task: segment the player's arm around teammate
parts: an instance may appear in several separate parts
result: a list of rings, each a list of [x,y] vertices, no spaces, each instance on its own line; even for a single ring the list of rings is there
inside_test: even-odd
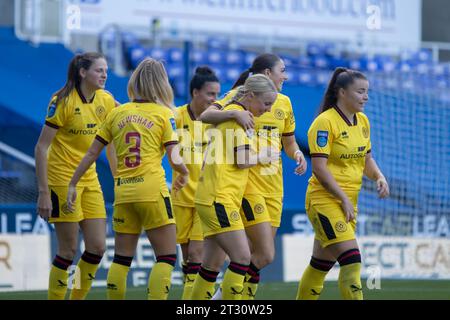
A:
[[[258,154],[251,150],[251,139],[248,135],[236,121],[227,121],[216,127],[219,131],[214,137],[214,142],[209,146],[202,175],[197,189],[195,202],[197,210],[202,222],[202,227],[205,238],[203,262],[199,274],[195,280],[191,299],[211,299],[214,290],[215,282],[224,258],[224,252],[229,256],[230,262],[222,283],[224,299],[241,299],[243,290],[244,278],[249,266],[251,257],[247,239],[239,212],[248,177],[248,169],[260,162],[270,162],[280,157],[277,151]],[[224,110],[249,110],[255,117],[259,117],[270,109],[276,98],[276,88],[271,80],[263,75],[253,75],[245,83],[237,92],[232,101]],[[211,161],[217,152],[217,145],[225,146],[221,151],[222,158]],[[230,150],[236,154],[231,163],[227,161]],[[228,134],[230,130],[235,133],[231,141]]]
[[[368,80],[362,73],[344,68],[336,68],[326,91],[319,116],[315,119],[308,132],[308,141],[311,152],[313,175],[309,181],[305,203],[306,210],[315,232],[315,238],[311,260],[300,281],[297,298],[313,300],[318,299],[322,290],[325,277],[337,260],[340,264],[339,283],[341,294],[344,299],[363,299],[360,275],[361,263],[361,256],[355,235],[357,212],[357,200],[362,181],[363,174],[376,181],[380,198],[388,196],[389,188],[386,180],[371,155],[370,126],[368,119],[362,112],[368,100]]]
[[[88,292],[105,249],[106,215],[103,196],[94,166],[89,169],[80,186],[81,197],[75,212],[68,212],[66,203],[67,185],[78,161],[82,158],[94,138],[97,129],[114,106],[114,98],[104,88],[107,77],[107,64],[104,57],[97,53],[86,53],[74,56],[69,65],[66,85],[52,96],[47,112],[46,120],[35,148],[36,168],[39,192],[37,203],[37,211],[41,218],[55,224],[58,246],[58,250],[50,272],[48,298],[53,299],[64,299],[67,289],[68,269],[72,263],[77,250],[79,227],[82,231],[86,249],[76,267],[75,282],[69,298],[74,299],[84,299]]]
[[[182,267],[184,287],[182,297],[183,301],[189,299],[195,278],[197,275],[202,261],[203,249],[203,234],[200,219],[195,208],[194,198],[201,172],[205,149],[208,144],[207,131],[207,125],[198,120],[199,115],[210,105],[216,100],[220,90],[220,84],[218,79],[213,70],[206,66],[202,66],[197,68],[190,82],[190,87],[191,101],[187,104],[177,108],[176,115],[177,131],[179,135],[180,147],[184,161],[189,170],[189,183],[180,191],[172,190],[171,194],[175,219],[177,227],[177,243],[180,244],[183,258]],[[172,175],[173,182],[177,178],[178,174],[175,170]]]
[[[287,155],[297,163],[294,174],[305,174],[307,163],[295,139],[295,119],[290,99],[279,92],[271,111],[258,118],[249,117],[249,111],[220,110],[235,93],[235,88],[243,84],[250,74],[262,74],[270,78],[276,86],[277,91],[281,92],[284,82],[288,79],[284,62],[278,55],[264,53],[256,57],[249,69],[243,72],[233,86],[233,88],[222,100],[218,101],[204,112],[201,117],[204,122],[219,123],[233,117],[245,129],[254,128],[259,147],[263,145],[269,145],[281,151],[282,145]],[[274,239],[281,222],[283,190],[282,164],[280,159],[276,163],[269,165],[259,165],[252,168],[249,174],[249,182],[243,198],[241,210],[245,228],[251,244],[252,260],[244,290],[244,299],[254,299],[260,278],[260,270],[272,262],[275,255]]]

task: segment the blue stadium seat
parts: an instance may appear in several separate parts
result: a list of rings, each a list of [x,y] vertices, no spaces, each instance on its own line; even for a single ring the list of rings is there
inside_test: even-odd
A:
[[[168,61],[171,63],[183,63],[183,50],[179,48],[170,48],[167,53],[168,57]]]
[[[233,82],[233,83],[238,79],[240,75],[243,71],[242,68],[236,67],[230,67],[226,69],[225,76],[225,80],[228,82]]]
[[[155,47],[149,49],[149,53],[150,57],[157,60],[161,60],[166,62],[169,61],[168,56],[167,50],[166,50],[162,48]]]
[[[229,42],[227,38],[216,37],[214,38],[209,38],[207,41],[207,45],[208,49],[212,50],[216,49],[217,50],[227,50],[229,47]]]
[[[247,52],[249,51],[245,52],[245,67],[248,68],[251,66],[254,60],[258,55],[258,53],[252,52]]]
[[[324,48],[320,43],[314,42],[312,42],[307,44],[307,54],[310,56],[323,55],[325,52]]]
[[[298,83],[301,85],[309,86],[313,86],[317,85],[315,75],[311,69],[307,69],[301,68],[298,72]]]
[[[330,62],[328,58],[324,55],[317,55],[312,58],[313,63],[313,66],[320,69],[328,69],[330,65]]]
[[[301,67],[311,67],[312,65],[312,59],[309,57],[304,55],[300,55],[298,58],[298,66]]]
[[[214,50],[209,50],[207,54],[208,63],[212,65],[222,64],[222,65],[226,64],[226,56],[223,50],[219,50],[213,49]]]
[[[129,59],[131,67],[131,68],[135,69],[138,65],[146,56],[150,56],[150,54],[149,50],[139,45],[136,45],[129,48]]]
[[[183,64],[181,63],[166,63],[165,66],[167,70],[167,75],[168,73],[169,78],[174,79],[184,79],[185,73],[185,69]]]
[[[232,51],[227,51],[225,54],[225,58],[227,65],[236,67],[237,66],[241,67],[242,68],[245,64],[245,54],[243,51],[239,50],[230,50]]]
[[[206,51],[202,49],[193,49],[190,56],[190,60],[193,64],[198,65],[204,65],[208,64],[208,62],[207,51]]]

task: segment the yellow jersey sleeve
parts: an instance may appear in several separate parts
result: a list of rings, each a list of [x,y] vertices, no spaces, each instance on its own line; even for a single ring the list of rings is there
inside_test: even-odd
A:
[[[97,132],[96,139],[101,142],[105,145],[109,144],[113,139],[111,127],[112,127],[113,115],[116,112],[110,112],[107,116],[105,120],[100,127],[99,131]]]
[[[292,135],[295,133],[296,124],[295,121],[295,117],[290,99],[286,96],[286,103],[287,115],[285,119],[285,122],[283,136],[287,136]]]
[[[169,111],[164,113],[164,125],[162,139],[162,143],[165,147],[166,146],[173,144],[177,144],[178,142],[177,128],[174,113],[169,110],[167,110]]]
[[[235,95],[237,91],[238,90],[234,89],[232,90],[231,90],[227,93],[219,100],[216,101],[212,104],[215,106],[220,110],[222,110],[231,100]]]
[[[324,157],[328,158],[331,152],[333,140],[333,134],[332,127],[330,122],[327,118],[319,116],[313,122],[308,132],[308,143],[310,150],[311,157]]]
[[[70,107],[63,102],[65,101],[60,101],[57,105],[56,102],[57,98],[56,96],[51,99],[47,109],[47,114],[45,119],[45,123],[51,127],[57,129],[64,126],[68,118],[68,114],[70,114],[67,109]]]

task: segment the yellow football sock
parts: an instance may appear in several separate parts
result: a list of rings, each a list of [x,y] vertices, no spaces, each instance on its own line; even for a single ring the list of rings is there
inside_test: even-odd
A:
[[[186,273],[186,278],[184,283],[184,287],[182,296],[182,300],[190,300],[190,298],[192,291],[193,286],[195,279],[197,276],[200,269],[201,263],[188,263]]]
[[[64,300],[67,290],[68,271],[67,270],[72,263],[72,261],[68,260],[56,255],[53,261],[52,267],[50,271],[49,277],[48,300]]]
[[[124,300],[125,298],[127,286],[127,277],[132,261],[133,257],[129,257],[117,255],[115,255],[113,262],[110,267],[107,277],[107,300]]]
[[[176,260],[176,254],[171,255],[159,256],[157,258],[157,263],[153,267],[149,277],[148,284],[148,300],[167,300],[171,285],[171,276]]]
[[[330,261],[322,260],[312,257],[310,263],[305,270],[299,283],[296,299],[299,300],[318,300],[322,291],[325,278],[330,269],[332,268],[335,263],[334,261]]]
[[[243,291],[244,287],[245,274],[247,273],[249,265],[244,265],[232,262],[231,261],[227,270],[226,270],[222,284],[223,300],[242,300]]]
[[[245,277],[244,285],[244,289],[243,293],[242,300],[254,300],[256,295],[256,293],[260,279],[260,270],[252,263],[251,263]]]
[[[340,265],[340,269],[338,281],[339,287],[342,297],[346,300],[363,300],[363,296],[361,280],[360,276],[361,268],[361,258],[360,253],[358,249],[352,249],[343,253],[338,259]]]
[[[219,272],[211,271],[201,267],[197,277],[195,279],[192,290],[190,300],[210,300],[213,296],[215,289],[215,283]]]
[[[92,281],[95,279],[95,275],[102,257],[85,251],[78,262],[77,267],[75,271],[73,287],[70,296],[70,300],[81,300],[85,299],[92,285]]]

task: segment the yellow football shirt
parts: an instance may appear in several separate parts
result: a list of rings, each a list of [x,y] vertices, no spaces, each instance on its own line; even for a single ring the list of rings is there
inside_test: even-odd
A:
[[[56,105],[56,97],[53,97],[48,107],[45,124],[58,130],[50,146],[48,153],[48,184],[54,186],[67,186],[75,170],[91,145],[99,127],[104,120],[106,116],[115,106],[114,98],[108,93],[103,90],[97,90],[92,101],[88,102],[80,92],[75,89],[70,93],[68,97]],[[89,186],[98,185],[97,174],[94,163],[86,172],[80,180],[78,186]]]
[[[259,117],[255,117],[255,147],[259,150],[263,147],[270,146],[281,151],[282,147],[281,137],[295,135],[295,119],[290,98],[278,92],[277,98],[271,108],[271,112],[267,112]],[[279,162],[267,165],[258,164],[250,169],[249,178],[245,192],[246,195],[252,195],[256,194],[268,197],[279,197],[283,196],[283,179],[282,162],[280,157]],[[236,89],[231,91],[221,100],[214,103],[219,108],[223,107],[232,99],[236,92]]]
[[[327,166],[340,187],[349,197],[356,204],[357,195],[361,187],[363,173],[365,165],[365,157],[367,153],[371,152],[370,131],[370,125],[367,116],[362,113],[356,113],[353,125],[340,110],[335,106],[320,114],[313,122],[308,132],[308,141],[311,157],[323,157],[328,159]],[[313,175],[309,180],[308,192],[311,197],[318,198],[327,198],[334,197],[327,191],[326,191],[317,178]]]
[[[180,146],[180,152],[183,157],[184,162],[189,171],[189,183],[176,193],[172,189],[172,200],[173,204],[183,206],[193,207],[195,206],[194,202],[195,194],[200,176],[204,155],[204,151],[208,142],[208,141],[205,131],[208,125],[196,120],[191,110],[189,105],[184,105],[176,109],[175,117]],[[173,170],[172,173],[172,184],[179,174]]]
[[[116,150],[117,158],[117,170],[115,176],[115,204],[136,202],[157,201],[161,195],[168,196],[168,191],[164,170],[161,163],[167,145],[178,143],[175,121],[173,111],[166,107],[154,103],[140,102],[131,102],[123,105],[119,108],[114,109],[108,116],[97,134],[96,139],[105,144],[113,142]]]
[[[195,197],[195,203],[210,206],[215,202],[228,206],[236,208],[240,208],[242,199],[247,183],[249,169],[241,169],[237,166],[235,157],[236,151],[242,148],[247,148],[253,150],[251,143],[253,139],[247,135],[240,125],[231,120],[221,123],[216,127],[208,130],[210,141],[207,148],[205,157],[203,170],[198,185]],[[223,110],[245,110],[241,105],[235,104],[230,104]]]

